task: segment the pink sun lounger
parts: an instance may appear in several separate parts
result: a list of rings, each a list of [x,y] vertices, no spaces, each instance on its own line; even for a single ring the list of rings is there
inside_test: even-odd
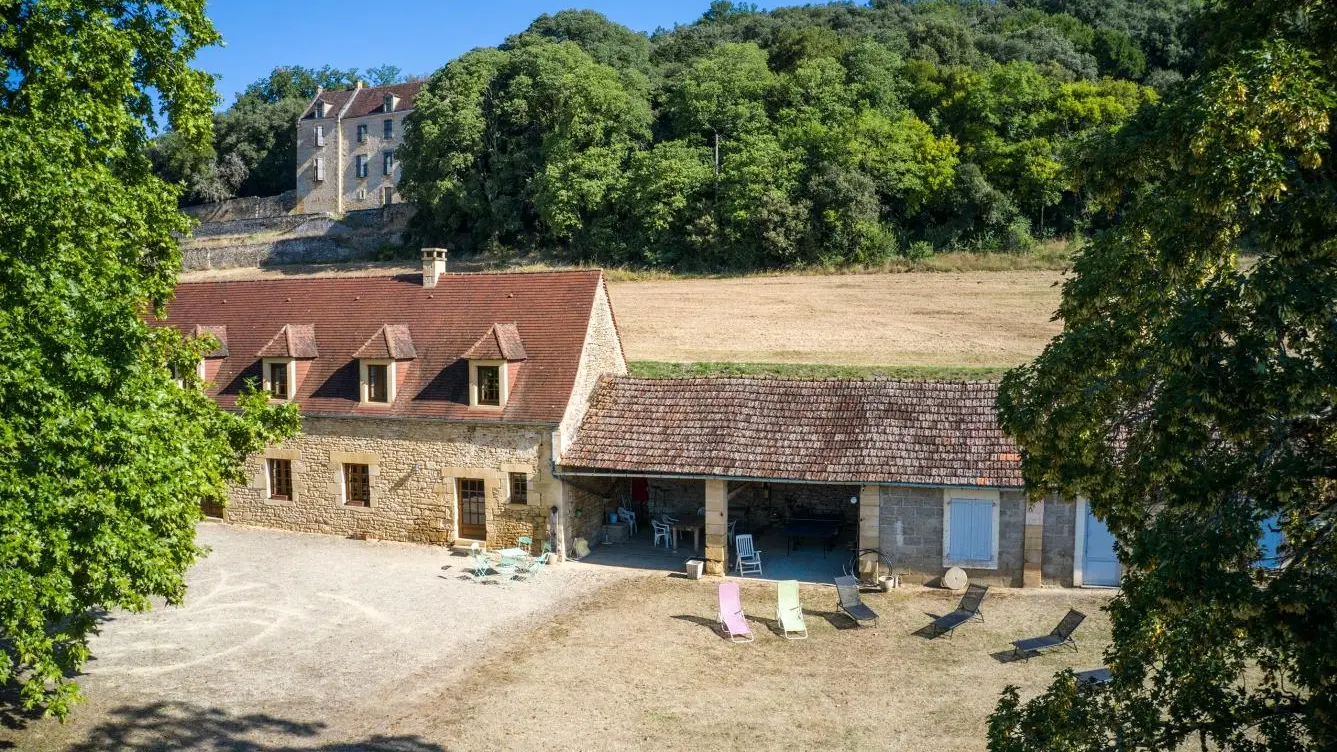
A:
[[[754,637],[742,610],[739,587],[736,582],[724,582],[719,584],[719,620],[721,627],[732,642],[752,642]]]

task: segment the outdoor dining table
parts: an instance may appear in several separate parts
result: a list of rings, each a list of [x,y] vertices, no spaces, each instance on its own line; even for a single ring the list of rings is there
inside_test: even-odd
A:
[[[496,551],[499,556],[506,558],[523,558],[529,556],[529,552],[527,550],[520,548],[509,548]]]
[[[694,551],[700,550],[700,536],[704,526],[704,520],[699,521],[683,521],[671,524],[673,536],[673,546],[675,550],[678,548],[678,542],[679,534],[691,530],[693,537]]]

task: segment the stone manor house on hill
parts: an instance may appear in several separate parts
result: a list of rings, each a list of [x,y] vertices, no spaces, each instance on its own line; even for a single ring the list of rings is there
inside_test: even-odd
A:
[[[365,88],[360,81],[355,89],[319,91],[297,121],[296,213],[343,213],[347,211],[376,208],[400,202],[397,192],[401,171],[394,153],[402,139],[404,118],[411,110],[422,81]]]
[[[291,278],[180,284],[164,325],[218,340],[197,373],[204,389],[227,409],[249,380],[302,408],[302,434],[246,459],[247,483],[233,490],[223,516],[227,521],[300,531],[436,544],[514,546],[521,535],[567,554],[578,537],[597,545],[608,513],[624,503],[647,517],[656,504],[671,504],[700,520],[707,573],[722,574],[730,560],[730,533],[781,529],[787,518],[835,521],[860,549],[878,549],[908,581],[934,581],[950,567],[963,567],[973,581],[1007,585],[1117,585],[1120,575],[1111,537],[1082,500],[1048,499],[1027,503],[1017,449],[998,426],[993,382],[877,380],[791,380],[748,378],[651,379],[630,377],[604,276],[599,270],[471,274],[447,274],[445,250],[426,249],[421,276]]]

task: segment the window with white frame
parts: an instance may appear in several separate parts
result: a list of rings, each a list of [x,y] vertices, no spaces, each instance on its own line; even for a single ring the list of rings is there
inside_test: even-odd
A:
[[[323,125],[317,125],[314,129],[314,139],[316,147],[323,147],[325,144],[325,133]]]
[[[323,157],[317,157],[314,164],[315,180],[317,181],[321,181],[325,180],[325,161]]]
[[[361,143],[366,142],[368,137],[368,127],[366,123],[357,125],[356,130],[356,137],[358,142]]]
[[[366,178],[368,175],[368,161],[366,155],[356,155],[356,176],[359,178]]]
[[[383,154],[383,175],[387,176],[392,175],[394,167],[394,151],[385,151]]]
[[[290,359],[263,359],[262,364],[262,371],[263,389],[276,399],[289,400],[293,398],[296,378],[294,361]]]
[[[1000,499],[997,492],[984,489],[949,489],[944,492],[943,566],[983,569],[998,569]]]
[[[396,373],[395,362],[391,360],[378,360],[360,359],[360,402],[367,404],[391,405],[396,397],[395,381]]]

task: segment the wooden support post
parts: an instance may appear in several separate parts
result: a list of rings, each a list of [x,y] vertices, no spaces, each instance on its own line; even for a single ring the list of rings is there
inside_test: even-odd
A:
[[[705,558],[705,574],[719,576],[725,574],[728,562],[727,517],[727,480],[705,480],[705,544],[704,548]]]

